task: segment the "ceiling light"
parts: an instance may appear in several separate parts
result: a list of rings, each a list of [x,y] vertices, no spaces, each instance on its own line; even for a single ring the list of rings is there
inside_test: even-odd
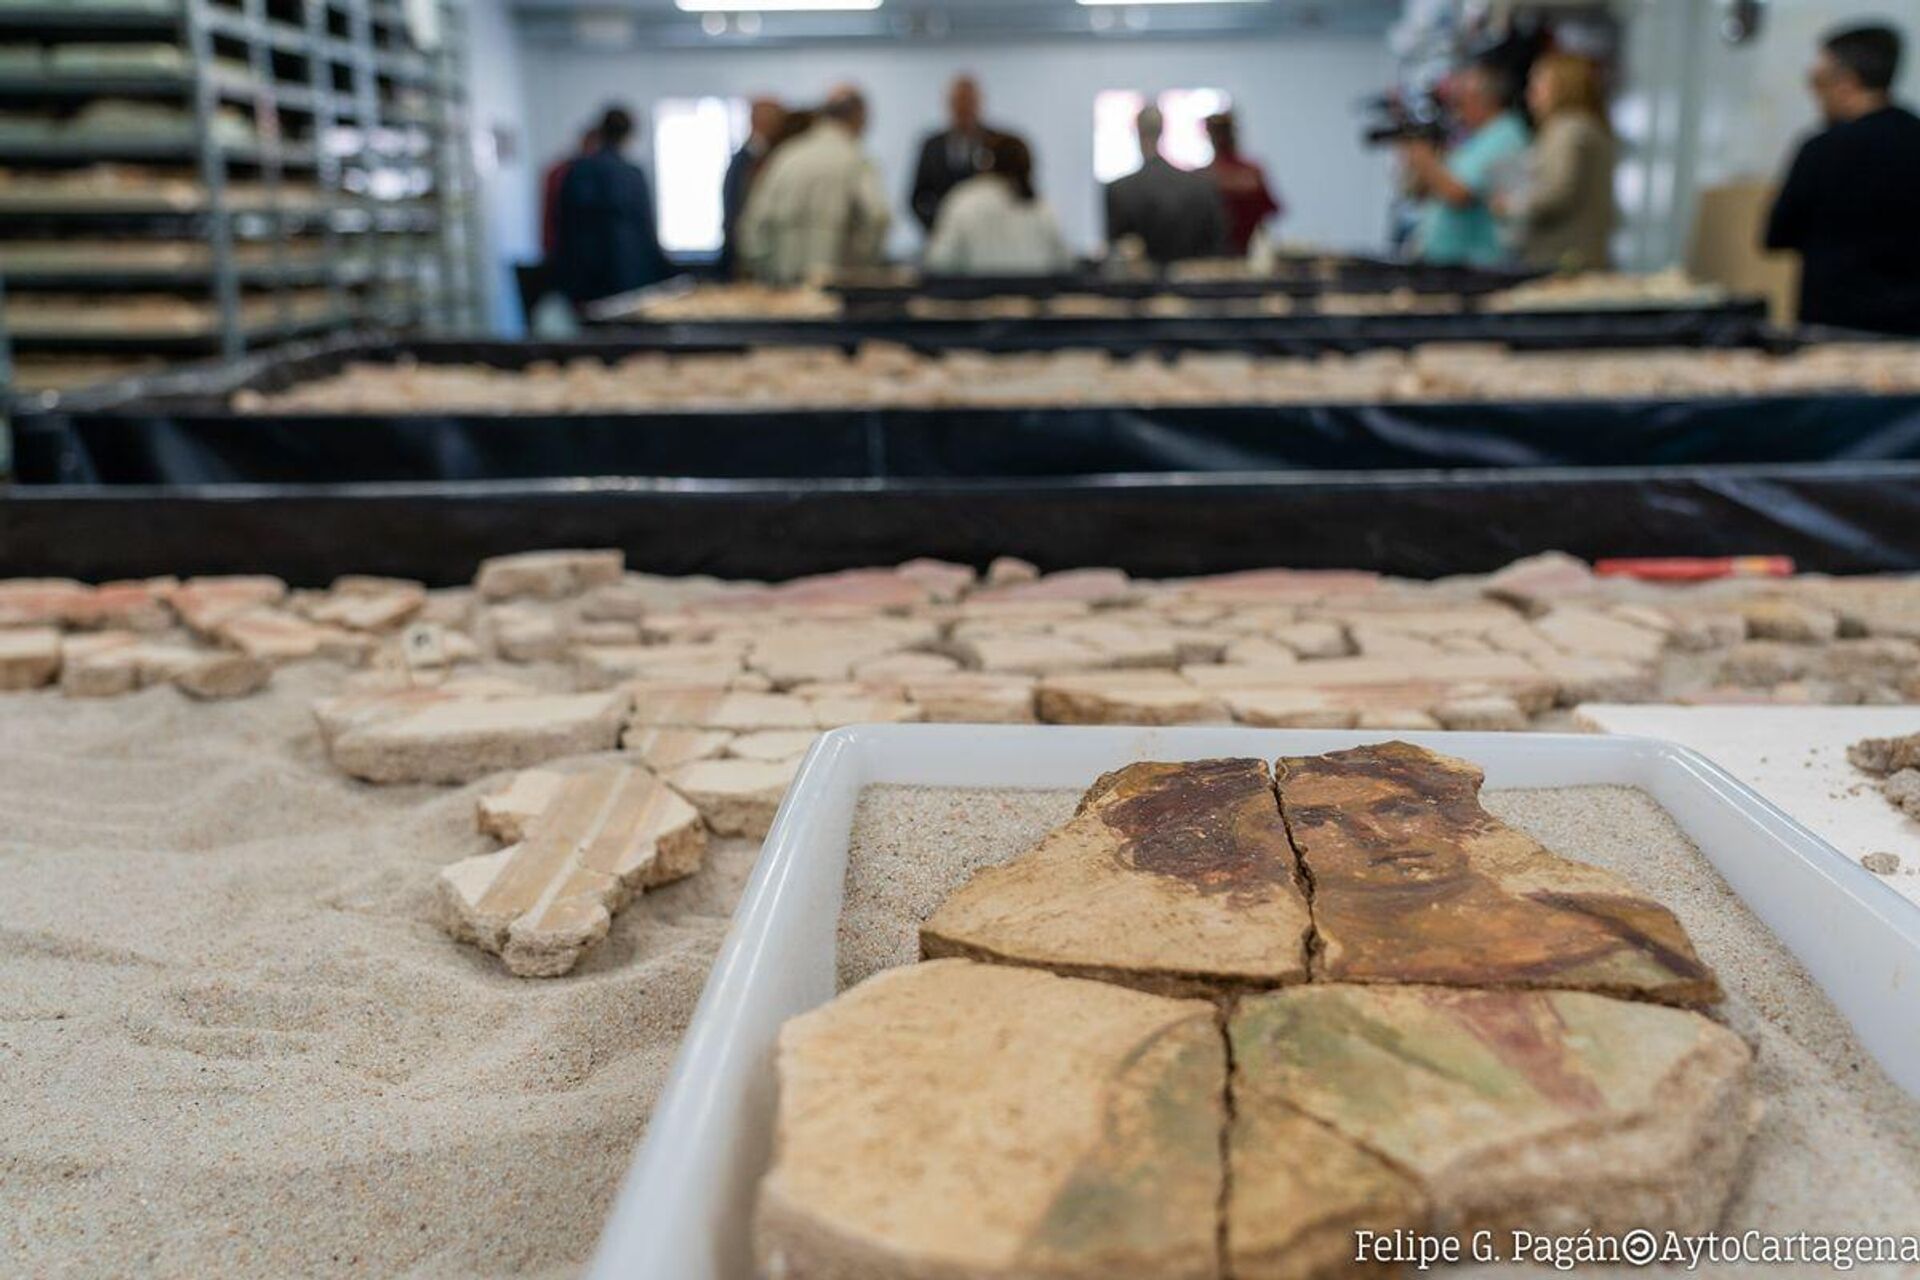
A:
[[[688,13],[789,11],[796,12],[855,11],[875,10],[882,6],[883,0],[675,0],[676,8]]]

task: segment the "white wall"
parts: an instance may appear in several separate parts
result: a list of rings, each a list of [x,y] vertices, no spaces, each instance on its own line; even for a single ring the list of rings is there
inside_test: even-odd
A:
[[[1392,61],[1378,38],[1329,38],[1109,44],[1093,41],[986,45],[809,47],[799,49],[600,53],[535,47],[523,54],[535,166],[570,148],[580,129],[610,100],[642,107],[661,97],[771,93],[794,101],[813,101],[838,81],[851,79],[865,87],[874,110],[869,142],[897,202],[896,252],[912,252],[919,234],[904,206],[919,137],[940,124],[945,83],[957,71],[970,70],[983,80],[990,121],[1026,134],[1035,148],[1041,194],[1055,207],[1070,243],[1091,250],[1102,237],[1100,206],[1092,174],[1092,103],[1100,89],[1216,87],[1230,91],[1240,114],[1244,149],[1263,162],[1291,211],[1279,231],[1286,238],[1360,250],[1382,246],[1391,170],[1382,155],[1361,149],[1354,102],[1392,82]]]
[[[529,146],[527,97],[523,78],[520,43],[504,0],[470,0],[467,11],[469,81],[476,178],[481,218],[482,251],[487,267],[487,328],[503,335],[518,335],[524,327],[509,264],[538,257],[537,173],[540,151]],[[510,154],[499,154],[494,141],[504,134],[516,147]]]

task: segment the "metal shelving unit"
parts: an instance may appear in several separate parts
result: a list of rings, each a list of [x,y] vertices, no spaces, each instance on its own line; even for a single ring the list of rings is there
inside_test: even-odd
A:
[[[452,334],[479,320],[472,157],[468,143],[464,0],[429,0],[431,31],[417,31],[394,0],[129,0],[118,6],[91,1],[0,6],[0,258],[11,318],[0,312],[0,351],[11,347],[20,386],[23,363],[150,357],[238,356],[292,338],[369,325]],[[87,109],[103,103],[136,104],[109,112],[112,129],[74,123]],[[90,56],[72,46],[116,46]]]

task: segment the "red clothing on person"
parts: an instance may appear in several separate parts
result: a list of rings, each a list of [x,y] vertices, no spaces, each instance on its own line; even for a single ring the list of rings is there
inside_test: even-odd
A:
[[[541,213],[541,246],[544,260],[551,262],[556,259],[558,246],[558,216],[561,190],[568,172],[578,155],[566,157],[552,164],[546,171],[543,178]]]
[[[1268,219],[1282,212],[1283,207],[1271,192],[1260,166],[1239,156],[1217,153],[1213,162],[1204,172],[1214,181],[1219,191],[1226,218],[1229,250],[1235,254],[1246,254],[1254,232]]]

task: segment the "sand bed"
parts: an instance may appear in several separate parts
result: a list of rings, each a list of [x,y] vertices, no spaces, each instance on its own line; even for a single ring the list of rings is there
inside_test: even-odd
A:
[[[573,1275],[586,1260],[652,1107],[757,849],[746,841],[715,842],[702,874],[638,902],[568,980],[513,980],[492,957],[452,942],[431,921],[432,880],[441,865],[493,846],[473,830],[474,788],[372,787],[346,780],[323,759],[307,707],[340,679],[326,663],[283,668],[271,692],[243,701],[194,705],[165,687],[107,702],[14,694],[0,708],[0,1195],[0,1252],[7,1274]],[[1674,907],[1733,992],[1733,1021],[1760,1042],[1770,1116],[1759,1143],[1760,1166],[1729,1221],[1787,1228],[1914,1229],[1920,1222],[1920,1121],[1852,1043],[1837,1015],[1644,798],[1624,791],[1494,796],[1493,806],[1562,851],[1623,869]],[[846,979],[915,959],[917,923],[975,866],[1013,856],[1071,813],[1075,795],[881,789],[862,803],[841,948]]]
[[[575,1274],[588,1256],[692,1010],[757,846],[717,841],[703,874],[637,902],[569,980],[542,983],[509,978],[495,958],[450,941],[430,920],[433,877],[445,862],[494,847],[473,829],[476,788],[372,787],[348,781],[324,761],[306,706],[339,680],[324,663],[282,670],[271,693],[238,702],[193,705],[165,687],[105,703],[15,694],[0,709],[0,1196],[0,1255],[7,1275]]]
[[[1721,1016],[1757,1048],[1756,1085],[1767,1111],[1749,1151],[1749,1171],[1721,1226],[1724,1232],[1910,1234],[1920,1230],[1920,1105],[1892,1084],[1860,1047],[1847,1024],[1784,946],[1752,915],[1658,805],[1636,789],[1598,787],[1557,790],[1487,792],[1486,807],[1557,852],[1615,870],[1671,907],[1729,993]],[[848,986],[881,969],[917,960],[917,925],[977,867],[1008,860],[1073,813],[1079,793],[874,787],[864,794],[856,814],[839,948],[841,982]],[[1447,1274],[1513,1278],[1561,1273],[1514,1266],[1458,1269]],[[1579,1274],[1662,1275],[1660,1268],[1583,1268]],[[1834,1275],[1831,1269],[1763,1268],[1767,1276]],[[1915,1269],[1861,1267],[1853,1275],[1912,1275]]]

